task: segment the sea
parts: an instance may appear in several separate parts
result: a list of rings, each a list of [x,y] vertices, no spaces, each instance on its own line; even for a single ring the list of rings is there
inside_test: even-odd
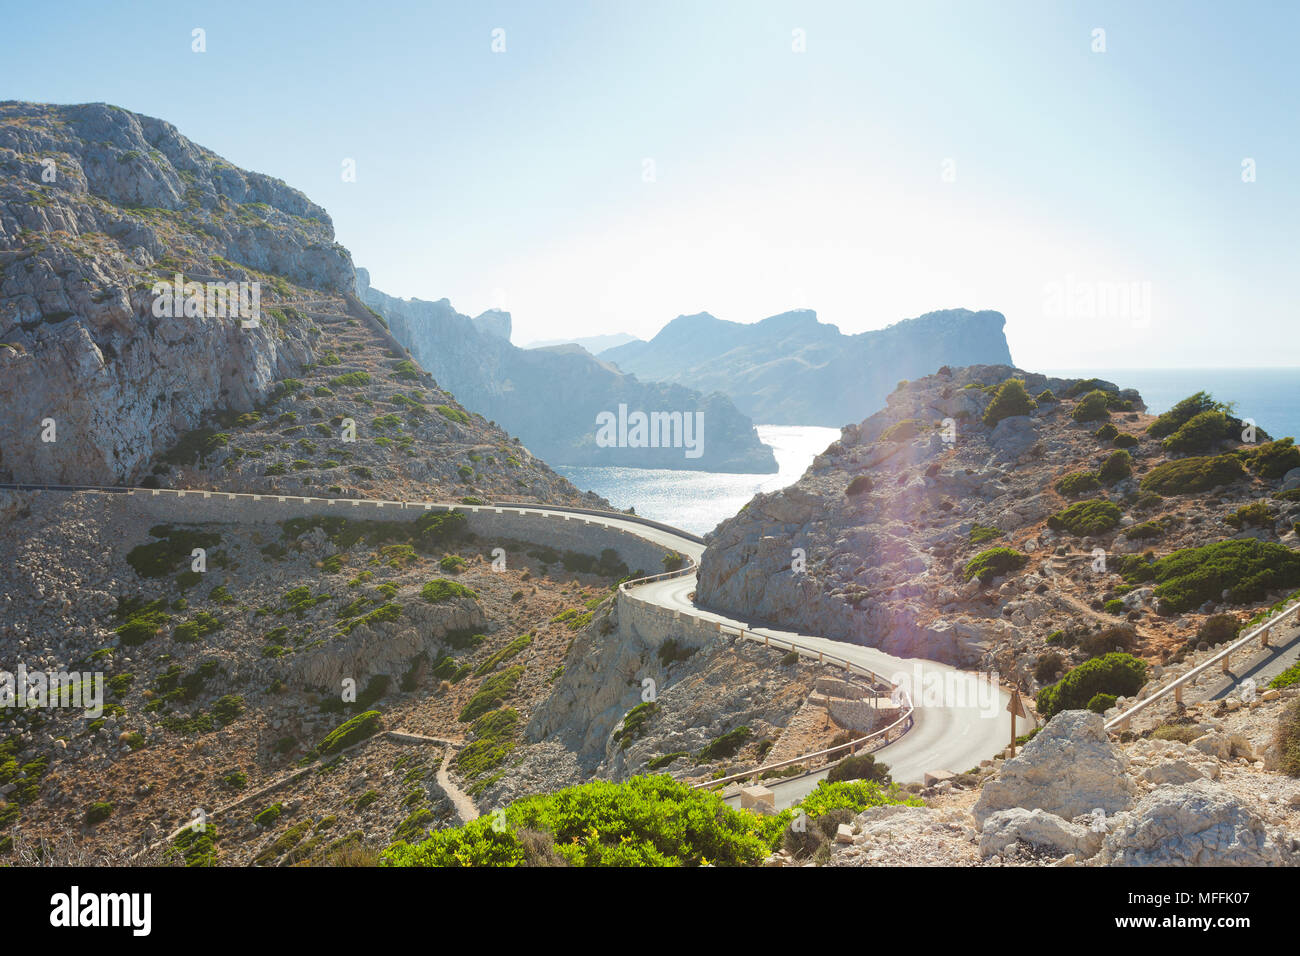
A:
[[[705,534],[725,519],[735,515],[755,494],[785,487],[795,482],[806,470],[814,458],[839,437],[839,429],[813,426],[786,426],[758,425],[757,430],[761,442],[772,447],[778,466],[777,473],[764,475],[656,469],[554,465],[554,470],[585,491],[594,491],[622,510],[632,506],[638,515],[658,520],[697,534]]]
[[[555,466],[555,470],[583,490],[595,491],[619,508],[635,507],[636,513],[702,535],[739,511],[755,494],[783,488],[795,482],[811,464],[813,458],[839,437],[839,429],[822,427],[758,425],[759,440],[772,447],[780,470],[773,475],[761,475],[654,469]],[[1300,368],[1116,369],[1041,369],[1047,375],[1078,378],[1097,377],[1125,388],[1137,388],[1152,414],[1164,412],[1181,399],[1204,389],[1217,400],[1232,403],[1237,416],[1251,419],[1273,437],[1300,436]]]

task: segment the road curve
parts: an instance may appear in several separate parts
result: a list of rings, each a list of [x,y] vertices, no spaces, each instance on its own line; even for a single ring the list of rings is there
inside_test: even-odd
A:
[[[695,606],[690,595],[697,589],[695,572],[634,586],[633,591],[637,599],[735,629],[794,643],[815,652],[825,651],[867,668],[903,686],[915,707],[913,727],[900,739],[874,752],[878,758],[888,764],[894,779],[903,783],[922,781],[926,772],[944,770],[960,773],[1001,752],[1010,741],[1009,691],[974,674],[934,661],[899,658],[870,647],[792,631],[752,626],[749,622]],[[559,517],[578,515],[587,521],[628,532],[699,562],[706,547],[698,536],[637,516],[561,506],[506,504],[477,506],[433,501],[384,502],[385,508],[478,510]],[[125,493],[137,498],[177,494],[173,491],[105,486],[0,483],[0,490]],[[798,801],[826,774],[822,772],[767,784],[776,794],[778,809]],[[261,493],[255,496],[264,502],[282,499],[287,510],[304,497]],[[187,489],[185,495],[200,510],[205,499],[203,489]],[[212,499],[253,498],[252,494],[211,491]],[[373,505],[376,499],[332,499],[341,506],[358,502]],[[1033,725],[1021,719],[1016,732],[1025,734]]]

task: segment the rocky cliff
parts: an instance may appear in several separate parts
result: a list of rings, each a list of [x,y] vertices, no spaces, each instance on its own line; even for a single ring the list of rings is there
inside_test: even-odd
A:
[[[681,385],[643,382],[599,360],[577,345],[522,350],[496,334],[484,334],[482,322],[457,313],[445,298],[436,302],[396,299],[371,287],[366,270],[357,270],[358,294],[389,321],[394,334],[439,381],[468,405],[519,435],[531,451],[552,463],[574,465],[619,465],[631,467],[769,473],[778,470],[771,449],[760,442],[752,423],[721,393],[704,394]],[[618,416],[621,405],[630,413],[670,412],[701,423],[699,455],[689,454],[684,429],[679,443],[662,442],[660,447],[633,447],[633,443],[603,445],[598,439],[597,417],[602,414]]]
[[[998,312],[954,309],[934,312],[878,330],[845,336],[835,326],[819,322],[811,309],[787,312],[750,325],[720,320],[706,313],[678,317],[648,342],[635,341],[600,353],[599,357],[643,378],[676,383],[704,391],[721,391],[744,413],[760,424],[816,425],[834,427],[863,418],[877,409],[900,379],[928,375],[942,365],[1010,364],[1011,358],[1003,332],[1005,318]]]
[[[781,491],[759,495],[712,534],[701,564],[698,595],[701,604],[799,630],[881,647],[889,652],[996,670],[1032,692],[1075,664],[1119,646],[1165,664],[1194,650],[1200,630],[1211,613],[1228,612],[1234,624],[1300,586],[1300,556],[1295,555],[1300,455],[1288,440],[1244,443],[1228,418],[1217,412],[1205,413],[1217,423],[1195,452],[1172,450],[1180,441],[1144,413],[1140,396],[1105,382],[1050,379],[1002,365],[941,371],[896,389],[883,410],[844,431],[797,483]],[[1211,582],[1159,559],[1179,550],[1237,541],[1213,559],[1224,575]],[[1002,383],[1014,376],[1026,384],[1029,407],[985,425]]]
[[[217,405],[246,410],[263,398],[276,380],[293,374],[314,358],[314,348],[306,319],[248,329],[226,319],[154,313],[154,282],[171,281],[176,274],[261,283],[263,305],[308,294],[308,290],[348,290],[353,283],[350,258],[335,241],[330,216],[299,192],[268,176],[240,170],[185,138],[171,124],[102,104],[55,106],[7,102],[0,105],[0,407],[0,473],[10,479],[113,483],[139,477],[153,453],[196,424],[202,412]]]

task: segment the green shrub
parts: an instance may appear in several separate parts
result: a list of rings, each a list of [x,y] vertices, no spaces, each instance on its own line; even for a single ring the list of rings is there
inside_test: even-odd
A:
[[[1113,445],[1118,448],[1123,448],[1125,449],[1134,447],[1139,444],[1139,440],[1136,436],[1126,433],[1118,433],[1113,440]]]
[[[976,522],[969,533],[969,542],[976,545],[983,544],[1002,536],[1005,533],[996,527],[982,526]]]
[[[369,384],[371,380],[370,375],[364,371],[356,371],[340,375],[330,379],[328,383],[332,388],[347,387],[361,387]]]
[[[1047,521],[1049,527],[1057,531],[1065,531],[1076,537],[1091,536],[1104,533],[1117,526],[1122,515],[1120,510],[1114,503],[1101,499],[1091,499],[1086,501],[1078,502],[1050,516]]]
[[[753,814],[728,808],[716,794],[695,790],[664,775],[631,778],[621,783],[598,781],[518,801],[505,810],[506,827],[493,827],[493,816],[485,816],[464,826],[435,832],[418,845],[399,843],[386,849],[381,862],[388,866],[516,866],[553,857],[574,866],[695,866],[706,862],[716,865],[751,865],[760,862],[772,849],[761,832],[760,821]]]
[[[1214,410],[1199,413],[1180,426],[1174,433],[1163,440],[1162,445],[1168,452],[1180,454],[1205,451],[1210,449],[1228,436],[1229,425],[1227,417],[1223,411]]]
[[[1113,694],[1101,693],[1097,693],[1087,702],[1086,709],[1098,714],[1104,714],[1106,710],[1114,707],[1117,701],[1117,697]]]
[[[658,704],[654,702],[643,702],[632,708],[625,716],[621,726],[614,734],[612,739],[620,743],[620,748],[625,749],[634,740],[644,733],[648,721],[658,711]]]
[[[329,756],[378,733],[382,728],[382,721],[379,711],[369,710],[350,718],[334,730],[329,733],[315,749],[314,753],[318,756]]]
[[[1164,438],[1171,435],[1196,415],[1208,411],[1227,411],[1226,406],[1214,401],[1208,393],[1201,391],[1180,401],[1169,410],[1161,415],[1147,427],[1147,434],[1154,438]]]
[[[196,548],[211,549],[220,544],[220,535],[213,533],[171,528],[167,526],[157,526],[150,531],[160,540],[133,548],[127,555],[126,561],[141,577],[156,578],[174,574],[181,563],[189,564],[192,550]]]
[[[283,803],[277,802],[267,807],[263,810],[256,814],[253,821],[257,826],[265,828],[273,825],[278,821],[284,810]]]
[[[879,440],[886,442],[899,442],[908,441],[917,437],[922,433],[922,421],[915,419],[903,419],[887,427],[880,436]]]
[[[1115,438],[1118,434],[1118,430],[1113,423],[1107,422],[1093,432],[1093,436],[1104,441],[1109,441]]]
[[[1093,471],[1081,471],[1067,474],[1058,479],[1054,486],[1059,493],[1068,497],[1074,497],[1096,490],[1102,485],[1099,474]]]
[[[1203,621],[1197,631],[1195,642],[1204,642],[1211,646],[1215,646],[1234,640],[1241,629],[1241,622],[1232,614],[1215,614]]]
[[[1128,697],[1134,695],[1146,683],[1146,662],[1127,653],[1112,652],[1088,661],[1071,670],[1059,681],[1040,690],[1036,700],[1038,712],[1045,720],[1064,710],[1082,709],[1099,693]]]
[[[515,638],[504,647],[490,656],[472,672],[474,677],[482,676],[493,670],[502,663],[519,654],[532,643],[532,635],[524,634]]]
[[[1300,661],[1299,661],[1276,676],[1268,685],[1272,688],[1282,688],[1300,684]]]
[[[696,756],[696,762],[699,763],[731,757],[752,737],[752,731],[748,726],[742,725],[716,738],[704,747]]]
[[[1007,417],[1026,415],[1037,407],[1037,403],[1029,396],[1022,379],[1012,378],[1002,382],[981,419],[985,425],[993,426]]]
[[[449,420],[464,425],[468,425],[470,420],[468,414],[462,410],[454,408],[444,404],[435,406],[435,410],[441,415]]]
[[[1127,478],[1132,474],[1131,457],[1126,450],[1117,450],[1110,455],[1103,464],[1099,472],[1100,479],[1107,484],[1111,484]]]
[[[1119,614],[1123,612],[1125,607],[1123,600],[1120,598],[1105,601],[1103,609],[1106,613],[1113,614]]]
[[[1050,404],[1054,404],[1057,400],[1051,391],[1047,389],[1045,389],[1036,396],[1036,401],[1038,405]]]
[[[1022,568],[1028,562],[1028,556],[1011,548],[1003,547],[996,547],[980,552],[966,564],[963,573],[964,580],[968,581],[977,576],[983,584],[993,578]]]
[[[886,784],[891,782],[890,770],[887,764],[877,763],[873,754],[856,754],[843,758],[831,768],[825,779],[830,783],[853,780],[863,780]]]
[[[1226,485],[1245,477],[1245,472],[1237,458],[1231,454],[1211,457],[1192,457],[1166,462],[1154,468],[1143,477],[1140,483],[1142,490],[1164,495],[1183,494],[1207,491],[1221,485]]]
[[[1225,521],[1230,525],[1238,529],[1248,525],[1264,528],[1273,528],[1276,518],[1271,508],[1264,501],[1257,501],[1241,507],[1234,512],[1225,517]]]
[[[1077,422],[1088,422],[1106,419],[1109,415],[1107,393],[1100,390],[1094,390],[1087,393],[1076,405],[1071,415],[1072,419]]]
[[[495,708],[507,698],[515,689],[524,672],[524,666],[517,665],[494,674],[485,679],[479,689],[463,707],[458,717],[459,722],[469,722]]]
[[[1257,448],[1238,452],[1251,470],[1264,479],[1275,479],[1283,477],[1288,471],[1300,467],[1300,449],[1294,448],[1294,440],[1289,437],[1259,445]]]
[[[420,594],[422,599],[431,604],[437,604],[460,598],[466,598],[477,601],[478,596],[477,592],[458,582],[445,579],[435,579],[422,586]]]
[[[647,769],[653,771],[661,769],[669,765],[679,759],[690,756],[688,751],[678,751],[666,754],[651,759],[647,764]]]
[[[84,817],[87,826],[94,826],[108,819],[114,810],[114,806],[111,802],[99,801],[91,804],[87,807]]]
[[[517,711],[510,707],[490,711],[477,718],[471,726],[472,741],[460,750],[456,758],[457,769],[468,779],[478,777],[497,767],[514,749],[513,737],[521,719]]]
[[[192,827],[184,829],[173,838],[171,846],[187,867],[213,867],[217,865],[218,853],[216,846],[218,835],[217,826],[208,822],[201,833]]]
[[[1150,579],[1158,582],[1154,592],[1162,602],[1162,607],[1174,613],[1189,611],[1207,602],[1219,602],[1225,590],[1231,603],[1245,603],[1261,600],[1270,590],[1293,587],[1300,583],[1300,554],[1277,543],[1248,539],[1222,541],[1199,547],[1181,549],[1159,559],[1150,566]],[[1125,565],[1121,572],[1128,581],[1143,580],[1131,567]]]
[[[873,483],[870,477],[864,473],[856,476],[851,480],[846,488],[845,493],[846,497],[850,497],[860,495],[871,491],[873,487]]]

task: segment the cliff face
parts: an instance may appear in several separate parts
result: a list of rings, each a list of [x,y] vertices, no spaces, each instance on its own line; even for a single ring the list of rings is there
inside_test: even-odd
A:
[[[1299,457],[1281,441],[1270,446],[1280,464],[1270,470],[1249,457],[1264,445],[1244,445],[1232,436],[1211,440],[1198,455],[1224,455],[1222,477],[1188,489],[1146,479],[1158,468],[1197,468],[1210,458],[1187,458],[1163,445],[1136,392],[1107,383],[1062,381],[997,365],[939,371],[891,393],[886,408],[844,431],[795,485],[757,497],[713,533],[700,565],[699,603],[766,622],[883,648],[890,653],[993,669],[1032,692],[1067,667],[1118,645],[1165,664],[1195,648],[1197,630],[1211,612],[1250,613],[1250,607],[1279,599],[1274,593],[1229,602],[1229,592],[1171,609],[1148,575],[1150,557],[1231,539],[1258,539],[1279,555],[1295,547],[1300,504],[1285,489],[1300,487]],[[981,421],[998,385],[1010,377],[1023,378],[1031,396],[1050,390],[1028,414],[1010,415],[990,426]],[[1008,548],[1015,563],[983,576],[968,574],[971,559],[991,548]],[[1078,409],[1094,386],[1111,396],[1095,418]],[[1089,526],[1058,517],[1069,507],[1089,509],[1097,520]],[[1243,522],[1236,509],[1246,505],[1268,513]]]
[[[246,410],[263,398],[275,380],[293,374],[314,358],[306,317],[248,329],[224,317],[155,315],[153,285],[175,277],[260,282],[262,305],[310,294],[303,290],[342,290],[352,288],[350,256],[335,242],[330,217],[301,193],[270,177],[238,169],[184,137],[168,123],[102,104],[59,106],[0,102],[0,469],[6,479],[76,482],[117,482],[138,479],[154,452],[197,423],[203,411],[217,405]]]
[[[387,319],[395,336],[459,400],[518,435],[533,453],[553,463],[763,473],[777,471],[772,450],[760,443],[752,424],[725,396],[715,393],[704,395],[685,386],[638,381],[576,346],[530,349],[516,348],[498,334],[485,334],[481,317],[475,321],[455,311],[446,299],[435,302],[396,299],[370,287],[368,272],[357,270],[358,294]],[[675,447],[604,446],[598,439],[597,416],[607,413],[618,418],[620,404],[629,412],[678,412],[691,417],[702,416],[703,432],[698,456],[688,455],[686,434]]]
[[[777,315],[751,325],[722,321],[706,313],[676,318],[649,342],[633,342],[600,353],[600,358],[642,377],[725,393],[742,412],[761,424],[840,426],[874,412],[900,379],[926,375],[943,365],[1010,364],[1011,358],[1003,332],[1005,319],[999,312],[958,309],[934,312],[875,331],[843,336],[835,326],[818,322],[814,311],[802,310]]]

